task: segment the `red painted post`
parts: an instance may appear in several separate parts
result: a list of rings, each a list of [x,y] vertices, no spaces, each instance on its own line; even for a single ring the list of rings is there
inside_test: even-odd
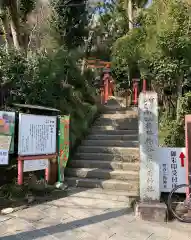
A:
[[[109,97],[112,96],[112,86],[111,77],[108,85],[109,90],[108,88],[108,95]]]
[[[146,92],[146,80],[144,78],[143,83],[143,92]]]
[[[49,181],[49,167],[45,169],[45,179],[48,184]],[[50,163],[49,162],[49,164],[50,164]]]
[[[108,90],[109,86],[108,77],[106,77],[105,82],[105,105],[107,103],[108,99]]]
[[[101,104],[104,104],[104,90],[103,85],[100,89],[100,94],[101,100]]]
[[[138,99],[138,85],[136,81],[135,80],[133,85],[134,99],[134,105],[137,105]]]
[[[191,142],[191,115],[186,115],[185,118],[185,138],[186,154],[186,160],[185,164],[186,168],[186,178],[187,184],[190,184],[191,176],[190,177],[191,171],[191,146],[190,148]],[[190,191],[191,192],[189,188],[187,188],[186,191],[186,195],[189,199],[190,195]]]
[[[23,162],[18,156],[18,185],[22,185],[23,183]]]

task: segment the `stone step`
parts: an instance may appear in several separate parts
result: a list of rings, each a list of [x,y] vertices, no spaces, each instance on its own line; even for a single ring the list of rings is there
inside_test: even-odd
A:
[[[114,109],[110,108],[106,108],[103,110],[105,110],[104,114],[114,114],[112,115],[119,114],[124,114],[128,115],[129,113],[131,114],[138,115],[138,109],[136,108],[128,108],[130,109],[122,108],[118,108]]]
[[[129,125],[136,124],[138,127],[138,119],[136,118],[126,118],[120,119],[122,118],[117,119],[109,118],[98,118],[94,123],[94,125],[98,125],[96,126],[103,125],[114,125],[118,124],[116,125],[125,124]]]
[[[99,198],[99,199],[103,199],[107,200],[107,199],[123,201],[127,197],[135,197],[140,193],[136,191],[128,192],[130,191],[118,191],[106,190],[99,188],[83,188],[77,187],[79,188],[74,187],[70,187],[66,190],[67,196],[73,195],[72,196],[78,195],[76,196],[89,197],[93,197],[95,196]]]
[[[66,177],[65,179],[69,186],[83,187],[86,188],[98,188],[115,190],[119,190],[119,191],[123,190],[128,191],[139,192],[139,184],[132,183],[126,182],[119,180],[110,179],[108,180],[94,179],[84,178],[70,177]]]
[[[133,171],[114,170],[106,169],[88,168],[66,168],[65,170],[66,176],[76,177],[81,178],[87,178],[106,179],[113,179],[127,181],[136,182],[136,184],[139,180],[139,172]]]
[[[117,140],[130,141],[138,141],[138,134],[124,135],[114,135],[98,134],[91,134],[85,139],[90,140],[112,140],[119,141]]]
[[[116,140],[118,141],[114,140],[85,140],[83,141],[81,146],[83,147],[84,146],[101,146],[118,147],[137,147],[139,146],[139,142],[137,141],[124,141]]]
[[[97,196],[78,196],[78,194],[75,198],[75,196],[71,196],[67,197],[64,201],[64,206],[66,206],[68,208],[72,208],[74,211],[75,214],[75,210],[74,209],[77,205],[79,209],[83,209],[87,210],[87,209],[91,210],[93,209],[102,210],[102,211],[106,209],[116,209],[127,208],[131,207],[131,206],[132,198],[126,198],[126,200],[122,201],[113,200],[109,199],[99,199],[100,194]],[[69,239],[71,239],[70,237]],[[70,211],[71,213],[71,210]]]
[[[118,155],[126,155],[124,156],[128,155],[128,156],[130,155],[139,154],[139,148],[133,147],[135,148],[119,147],[109,147],[105,146],[107,147],[101,146],[79,146],[78,148],[78,152],[93,153],[97,154],[100,153],[108,153]]]
[[[67,199],[71,200],[71,202],[75,201],[79,201],[75,203],[79,205],[88,205],[90,204],[91,209],[93,203],[98,205],[100,203],[104,202],[108,203],[108,199],[111,204],[112,205],[107,205],[107,208],[114,207],[116,207],[116,203],[120,205],[124,203],[126,207],[130,207],[132,202],[138,198],[138,192],[134,191],[127,192],[125,191],[119,191],[115,190],[115,191],[98,188],[91,188],[87,189],[87,188],[74,187],[70,187],[66,190],[67,198]],[[86,200],[87,200],[87,204],[86,204]],[[91,201],[88,200],[91,199]]]
[[[115,113],[115,114],[107,112],[102,114],[99,119],[125,119],[129,117],[132,118],[138,118],[138,113],[134,111],[125,111],[127,112]]]
[[[137,123],[133,124],[131,124],[121,123],[123,124],[119,124],[114,126],[115,125],[111,125],[105,124],[107,125],[102,124],[98,125],[93,125],[92,130],[92,131],[96,132],[101,130],[105,130],[103,131],[108,130],[132,130],[137,132],[138,134],[138,125]]]
[[[99,134],[104,135],[122,135],[120,136],[127,135],[138,135],[138,129],[131,130],[127,130],[113,129],[115,128],[108,130],[98,127],[92,127],[91,132],[90,130],[90,134],[95,134],[95,135]]]
[[[69,164],[69,167],[80,168],[92,168],[109,169],[117,170],[119,169],[124,170],[135,171],[139,171],[139,163],[133,163],[123,162],[115,161],[111,161],[87,160],[81,160],[77,159],[79,160],[71,160]]]
[[[111,162],[115,161],[120,162],[139,162],[139,149],[137,150],[133,150],[131,153],[131,151],[124,153],[103,153],[97,152],[99,153],[91,152],[77,152],[73,158],[74,160],[78,159],[83,160],[91,160],[89,159],[96,161],[107,161]],[[86,150],[88,149],[83,149]]]

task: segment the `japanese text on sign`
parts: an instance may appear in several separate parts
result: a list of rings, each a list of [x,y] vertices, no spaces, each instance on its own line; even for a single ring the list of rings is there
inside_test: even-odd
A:
[[[177,160],[176,151],[171,151],[171,164],[172,178],[172,188],[176,187],[177,185]]]
[[[167,189],[165,188],[167,188],[168,174],[168,168],[167,164],[162,164],[162,168],[163,172],[162,170],[163,173],[162,178],[163,184],[163,188]]]
[[[48,159],[40,159],[38,160],[26,160],[24,161],[23,172],[27,172],[34,171],[42,170],[48,168],[49,162],[48,164]]]
[[[179,157],[182,152],[185,156],[185,148],[171,148],[159,147],[157,150],[157,154],[156,158],[157,160],[160,164],[160,191],[163,192],[170,192],[172,189],[174,187],[181,184],[185,184],[186,182],[186,166],[182,167]],[[183,189],[183,188],[179,191],[180,193]]]
[[[156,153],[156,150],[158,146],[158,111],[157,94],[154,92],[147,92],[145,93],[141,93],[139,99],[139,125],[140,147],[140,153],[141,163],[140,170],[141,168],[140,175],[140,194],[142,200],[158,200],[160,195],[159,184],[159,165],[156,161],[155,157]]]
[[[19,143],[18,150],[19,148],[18,154],[23,156],[26,155],[33,155],[52,154],[56,153],[56,134],[57,118],[53,116],[41,116],[26,114],[20,114],[19,117]]]

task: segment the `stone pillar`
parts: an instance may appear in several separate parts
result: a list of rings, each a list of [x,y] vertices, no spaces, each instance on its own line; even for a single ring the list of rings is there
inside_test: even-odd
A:
[[[159,164],[156,157],[158,145],[158,100],[156,92],[141,92],[139,98],[139,133],[140,155],[140,201],[136,207],[136,215],[145,220],[152,220],[161,221],[166,219],[166,205],[160,203],[160,184],[159,177],[160,171]]]

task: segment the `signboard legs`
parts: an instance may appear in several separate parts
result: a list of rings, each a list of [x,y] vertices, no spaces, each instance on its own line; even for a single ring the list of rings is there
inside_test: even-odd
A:
[[[32,156],[18,156],[18,178],[17,176],[18,185],[22,185],[23,183],[23,171],[24,161],[31,161],[31,166],[29,170],[27,171],[34,171],[34,169],[31,169],[32,165],[32,161],[36,161],[39,160],[37,161],[48,159],[56,158],[58,156],[55,154],[51,154],[53,155],[48,155]],[[48,183],[49,177],[49,169],[46,165],[45,172],[45,179]],[[37,169],[35,170],[39,170],[41,169]]]
[[[158,216],[161,216],[160,220],[164,221],[166,216],[166,205],[160,204],[160,185],[159,176],[160,172],[159,163],[156,156],[158,145],[158,100],[156,92],[141,92],[139,96],[139,133],[140,155],[140,196],[141,202],[137,206],[136,211],[136,215],[140,217],[145,220],[157,220]]]
[[[23,183],[23,162],[18,156],[18,185],[22,185]]]

